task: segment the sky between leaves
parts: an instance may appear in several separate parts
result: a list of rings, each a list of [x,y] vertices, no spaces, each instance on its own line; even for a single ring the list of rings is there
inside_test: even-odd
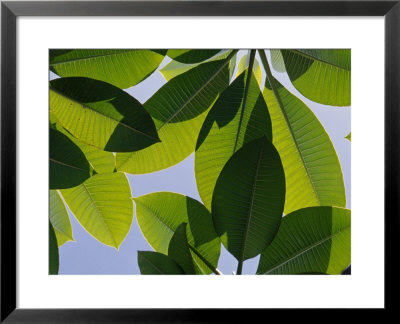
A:
[[[89,234],[78,222],[72,213],[68,210],[71,222],[75,242],[67,242],[59,248],[60,260],[59,274],[75,274],[79,275],[88,274],[112,274],[117,275],[140,274],[137,259],[137,250],[153,250],[144,238],[134,217],[131,229],[118,250],[100,243]],[[287,75],[273,70],[275,78],[299,98],[304,101],[315,114],[326,130],[329,135],[338,155],[341,165],[345,184],[347,200],[347,208],[351,210],[351,143],[345,138],[351,130],[351,109],[342,107],[336,108],[314,103],[301,95],[292,85]],[[201,201],[196,185],[194,170],[194,153],[180,163],[164,170],[144,175],[128,175],[133,197],[137,197],[146,194],[159,191],[170,191],[180,193]],[[172,60],[166,56],[161,65],[152,75],[142,82],[126,90],[131,95],[143,103],[149,98],[166,82],[159,70]],[[222,245],[218,268],[223,274],[232,274],[232,269],[237,269],[237,261]],[[255,274],[258,264],[259,256],[244,262],[243,269],[243,274]],[[249,51],[239,51],[239,59]],[[50,71],[50,80],[58,77]]]

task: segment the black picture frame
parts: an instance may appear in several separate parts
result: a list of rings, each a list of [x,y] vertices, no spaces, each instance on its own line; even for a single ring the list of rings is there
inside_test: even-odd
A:
[[[398,238],[400,233],[399,204],[399,165],[400,147],[399,138],[400,116],[400,0],[382,1],[273,1],[269,0],[253,1],[184,1],[179,1],[54,1],[2,1],[1,6],[1,242],[1,322],[10,323],[117,323],[168,322],[184,323],[205,322],[234,322],[243,317],[250,321],[255,316],[265,316],[264,312],[273,312],[277,310],[261,309],[256,310],[232,309],[97,309],[22,309],[16,308],[17,295],[16,290],[16,172],[16,43],[17,38],[16,19],[20,16],[384,16],[385,22],[385,192],[385,311],[397,309],[395,293],[400,283],[396,271]]]

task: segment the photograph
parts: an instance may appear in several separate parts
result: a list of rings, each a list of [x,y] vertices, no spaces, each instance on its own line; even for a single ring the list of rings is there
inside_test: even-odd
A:
[[[50,48],[49,53],[49,275],[351,275],[351,49],[57,49]]]

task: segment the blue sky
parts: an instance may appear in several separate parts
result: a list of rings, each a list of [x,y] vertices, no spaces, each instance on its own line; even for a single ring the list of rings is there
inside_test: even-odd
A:
[[[135,218],[128,234],[118,251],[114,248],[103,245],[91,236],[78,222],[71,212],[69,211],[75,242],[68,242],[59,248],[60,258],[60,265],[59,274],[140,274],[137,262],[137,250],[153,250],[146,241],[141,233]],[[350,172],[351,156],[350,150],[351,146],[350,142],[344,138],[351,130],[351,108],[331,107],[314,103],[303,97],[291,84],[286,74],[273,71],[276,78],[294,94],[305,102],[313,111],[325,128],[331,139],[338,155],[342,168],[347,196],[347,208],[351,208],[351,176]],[[127,175],[131,186],[133,198],[138,196],[157,191],[170,191],[180,193],[201,201],[196,186],[194,171],[194,153],[182,162],[165,170],[143,175]],[[143,103],[166,82],[160,72],[156,71],[148,78],[136,86],[125,90],[130,94]],[[222,245],[220,261],[217,268],[224,274],[230,274],[237,269],[237,262]],[[245,261],[243,267],[243,274],[254,274],[257,268],[259,257]],[[166,57],[161,67],[168,63],[170,59]],[[50,79],[56,78],[54,74],[50,72]],[[240,56],[248,51],[239,51]]]

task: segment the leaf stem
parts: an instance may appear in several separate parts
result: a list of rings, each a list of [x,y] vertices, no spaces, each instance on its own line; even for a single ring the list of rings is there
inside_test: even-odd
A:
[[[242,273],[243,261],[239,261],[236,274],[239,275],[243,274]]]

